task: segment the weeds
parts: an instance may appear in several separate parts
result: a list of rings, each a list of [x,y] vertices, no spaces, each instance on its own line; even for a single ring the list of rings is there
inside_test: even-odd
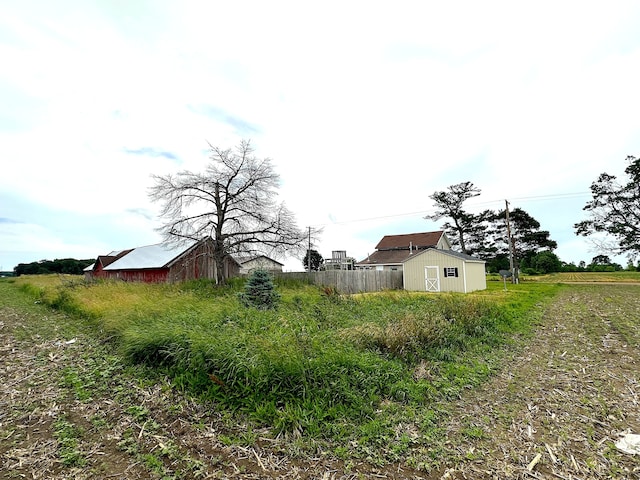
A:
[[[82,433],[81,429],[68,421],[64,419],[58,419],[53,425],[53,434],[58,443],[58,450],[61,462],[64,466],[71,467],[81,467],[85,465],[86,460],[83,454],[79,449],[78,444]]]
[[[369,449],[392,443],[397,446],[387,452],[392,459],[402,455],[412,442],[410,434],[398,433],[390,420],[397,405],[408,417],[403,420],[416,425],[423,437],[439,430],[437,418],[445,414],[423,412],[431,404],[457,398],[465,388],[482,382],[499,365],[497,346],[503,345],[514,333],[527,334],[535,320],[536,304],[558,288],[550,285],[513,286],[508,293],[497,288],[474,295],[436,295],[389,292],[372,295],[348,296],[302,284],[279,286],[278,309],[245,308],[242,304],[243,285],[238,282],[223,288],[214,288],[205,282],[192,282],[182,285],[152,285],[103,282],[84,287],[22,287],[30,294],[72,315],[85,314],[98,328],[99,334],[113,340],[127,361],[144,364],[170,377],[177,388],[215,402],[229,411],[243,413],[259,428],[269,428],[274,436],[283,435],[294,438],[304,435],[315,438],[357,442],[361,456],[370,456]],[[79,372],[68,371],[62,378],[80,399],[87,399],[91,380],[105,367],[80,377]],[[144,411],[127,412],[145,422]],[[469,436],[481,433],[470,429]]]

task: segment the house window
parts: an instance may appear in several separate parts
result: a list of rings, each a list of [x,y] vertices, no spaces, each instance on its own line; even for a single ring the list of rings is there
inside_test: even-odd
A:
[[[444,277],[458,277],[458,268],[456,267],[444,267]]]

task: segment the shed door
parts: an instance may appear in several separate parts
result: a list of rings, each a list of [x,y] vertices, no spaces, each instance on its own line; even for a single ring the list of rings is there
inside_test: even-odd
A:
[[[439,275],[439,268],[436,266],[425,266],[425,271],[426,291],[435,292],[440,292]]]

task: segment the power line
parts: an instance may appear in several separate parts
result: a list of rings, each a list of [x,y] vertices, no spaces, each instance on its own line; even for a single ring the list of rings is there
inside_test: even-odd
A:
[[[431,208],[430,210],[425,210],[413,212],[386,215],[382,216],[347,220],[328,223],[318,224],[314,225],[314,227],[321,227],[333,225],[341,225],[378,220],[403,217],[420,215],[425,216],[434,212]],[[580,197],[586,195],[591,195],[591,192],[574,192],[572,193],[553,194],[521,197],[512,197],[510,201],[535,200],[544,200],[567,199],[575,197]],[[504,199],[470,204],[469,207],[487,206],[504,202]]]

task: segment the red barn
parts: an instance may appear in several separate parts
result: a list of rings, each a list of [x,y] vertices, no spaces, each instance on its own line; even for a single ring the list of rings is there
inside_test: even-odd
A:
[[[215,261],[212,254],[213,250],[213,242],[210,237],[197,242],[193,241],[179,246],[169,246],[165,244],[157,244],[120,251],[116,251],[98,257],[95,263],[84,270],[86,279],[101,278],[153,283],[169,283],[202,278],[215,279]],[[241,266],[229,255],[225,262],[225,274],[227,278],[238,275]]]

